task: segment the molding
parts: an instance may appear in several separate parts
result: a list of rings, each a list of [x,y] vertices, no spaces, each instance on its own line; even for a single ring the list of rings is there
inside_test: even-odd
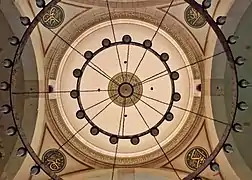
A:
[[[59,33],[63,30],[64,30],[65,26],[66,26],[70,23],[72,22],[70,21],[74,21],[74,19],[78,17],[79,16],[80,16],[92,8],[86,7],[78,7],[81,8],[85,9],[75,15],[70,19],[64,23],[63,21],[63,25],[58,28],[60,29],[56,32]],[[58,37],[54,36],[48,45],[45,49],[45,53],[44,54],[46,55],[48,51],[48,49],[50,49],[51,44],[54,40],[54,39]],[[67,3],[60,2],[63,4],[65,4]],[[67,4],[67,5],[71,5],[69,4]],[[74,6],[77,7],[79,6]]]
[[[83,163],[83,161],[81,161],[74,156],[71,156],[73,155],[66,150],[67,149],[62,148],[63,151],[69,156],[79,163],[83,165],[88,167],[89,168],[85,170],[89,170],[93,168],[89,166],[88,165]],[[55,141],[60,148],[61,145],[55,137],[48,126],[46,124],[46,129],[54,141]]]
[[[154,0],[156,1],[150,0],[142,0],[127,2],[122,1],[124,0],[119,1],[121,0],[114,1],[110,1],[109,4],[110,8],[123,8],[121,9],[128,8],[141,8],[160,5],[166,4],[171,2],[171,0]],[[84,4],[96,7],[107,7],[106,1],[102,0],[95,0],[97,1],[91,0],[72,0],[70,1],[76,3],[80,4]],[[174,4],[178,2],[175,1],[179,1],[178,3],[182,0],[175,0]],[[64,2],[70,2],[69,0],[64,0]]]
[[[201,50],[195,40],[186,29],[181,26],[177,21],[168,15],[161,28],[163,30],[171,36],[180,45],[187,57],[190,64],[202,59],[203,55]],[[70,45],[84,32],[91,27],[102,22],[110,20],[108,14],[104,12],[104,8],[99,8],[97,9],[93,9],[83,14],[78,18],[67,26],[60,32],[59,36],[63,37]],[[185,149],[191,142],[201,129],[204,119],[191,113],[188,118],[187,121],[176,137],[163,147],[165,152],[167,152],[167,156],[173,159],[179,153]],[[108,156],[98,153],[86,146],[74,137],[69,143],[65,145],[65,148],[77,158],[92,167],[97,168],[107,168],[112,167],[113,163],[114,157]],[[48,94],[46,97],[46,112],[49,119],[48,125],[55,138],[62,144],[69,138],[73,135],[72,134],[64,122],[60,114],[56,100],[54,99],[49,100]],[[143,156],[128,158],[117,158],[118,167],[162,167],[167,161],[161,150],[156,151]],[[47,68],[46,83],[48,84],[49,79],[56,79],[58,68],[62,58],[63,58],[64,54],[69,47],[65,43],[58,39],[55,39],[49,48],[45,58],[48,60]],[[163,13],[156,9],[151,8],[146,11],[146,9],[139,9],[139,13],[134,10],[136,9],[118,10],[112,12],[112,19],[136,19],[158,26],[160,19],[163,15]],[[204,98],[194,97],[193,103],[191,111],[201,114],[204,114],[204,107],[200,105],[204,103]],[[204,69],[203,64],[195,64],[192,68],[194,79],[204,79]],[[202,97],[204,97],[204,91],[202,91]]]
[[[183,19],[185,18],[181,19],[180,19],[171,13],[168,12],[169,15],[173,17],[173,18],[177,20],[178,24],[179,22],[181,26],[187,30],[197,43],[199,47],[203,53],[205,52],[202,46],[201,46],[199,41],[193,33],[189,28],[190,26],[186,24],[185,20]],[[166,13],[166,10],[165,9],[170,5],[167,5],[158,7],[156,8],[164,13]],[[180,2],[182,3],[179,3],[173,6],[173,7],[182,5],[186,4],[189,5],[185,2]]]

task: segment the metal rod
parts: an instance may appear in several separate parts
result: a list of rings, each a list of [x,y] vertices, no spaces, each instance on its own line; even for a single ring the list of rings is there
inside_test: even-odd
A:
[[[124,104],[124,110],[122,111],[124,111],[123,115],[123,119],[122,130],[122,136],[124,136],[124,133],[125,129],[124,131],[125,125],[125,114],[126,110],[125,106],[126,102],[126,98],[125,97]]]
[[[58,151],[66,144],[73,138],[82,130],[90,123],[87,123],[83,126],[77,131],[68,139],[61,145],[59,147],[57,150]],[[113,101],[119,97],[118,95],[114,100],[109,103],[101,110],[94,116],[93,117],[92,119],[91,117],[91,122],[93,120],[100,114],[108,107],[110,106],[108,105],[111,105]],[[52,153],[48,158],[53,155]]]
[[[110,76],[95,64],[94,63],[90,61],[90,62],[93,66],[92,66],[88,63],[87,65],[97,72],[104,77],[111,81],[112,81]],[[76,52],[81,55],[81,56],[85,58],[84,55],[70,44],[60,36],[56,33],[50,29],[46,28],[53,33],[53,34],[59,38],[64,42]],[[96,67],[93,67],[94,65]],[[115,82],[114,82],[115,84],[117,83]],[[100,70],[97,70],[98,69]]]
[[[127,53],[126,57],[127,55],[127,59],[126,62],[127,60],[126,69],[126,81],[127,79],[127,75],[129,63],[129,54],[130,46],[129,44],[127,49]]]
[[[178,109],[186,111],[194,114],[205,118],[211,120],[212,120],[219,123],[224,124],[228,126],[230,126],[230,124],[228,123],[223,122],[219,120],[212,118],[206,116],[192,111],[178,106],[173,104],[173,108],[174,107]],[[163,104],[168,105],[170,104],[165,102],[164,102],[160,100],[158,100],[154,98],[148,96],[142,95],[144,97],[148,99],[150,99]]]
[[[106,0],[107,10],[108,8],[109,17],[111,25],[113,36],[115,42],[116,42],[116,38],[115,31],[112,19],[110,8],[108,0]],[[118,61],[119,61],[119,65],[121,73],[123,72],[121,62],[119,52],[117,44],[116,46],[116,50]],[[124,77],[122,73],[122,77],[124,81]]]
[[[17,94],[15,95],[21,94],[25,95],[26,94],[56,94],[69,93],[72,91],[70,90],[63,90],[61,91],[51,91],[53,92],[46,91],[42,92],[44,91],[37,91],[31,92],[33,91],[29,92],[12,92],[12,94]],[[114,91],[118,91],[116,90],[82,90],[78,92],[101,92]]]
[[[163,77],[167,75],[169,75],[169,73],[162,74],[165,72],[168,72],[165,70],[163,71],[162,71],[151,76],[145,79],[144,80],[133,85],[133,87],[138,86],[140,84],[144,84],[155,80]],[[192,66],[201,62],[211,59],[213,57],[217,56],[226,52],[227,51],[224,51],[220,52],[216,54],[212,55],[214,56],[207,57],[203,59],[196,62],[192,63],[188,65],[186,65],[175,70],[173,71],[178,71],[187,67]]]
[[[227,51],[223,51],[221,52],[220,52],[209,57],[207,57],[203,59],[190,64],[177,69],[174,71],[178,71],[187,67],[192,66],[201,62],[211,59],[213,57],[217,56],[226,52]]]
[[[117,94],[116,94],[111,97],[107,97],[109,98],[104,99],[101,101],[100,101],[97,103],[91,106],[90,106],[84,110],[86,111],[104,102],[110,99],[111,98],[116,96]]]
[[[162,113],[155,108],[150,105],[141,99],[138,99],[152,109],[162,116],[164,116]],[[136,98],[137,96],[133,94]],[[136,92],[135,94],[137,94]]]
[[[156,137],[153,136],[159,147],[163,153],[167,160],[169,164],[170,164],[176,175],[179,179],[180,180],[181,180],[181,179],[178,174],[176,170],[166,154],[162,147],[158,141]],[[141,117],[148,129],[149,131],[150,129],[150,127],[142,114],[136,105],[135,103],[134,106],[137,111]],[[132,99],[130,98],[132,102],[133,103]]]
[[[116,145],[116,148],[115,153],[113,166],[111,180],[115,179],[114,178],[114,174],[116,162],[117,154],[118,151],[119,139]],[[121,111],[120,119],[119,123],[118,136],[120,135],[121,125],[123,117],[123,113],[125,105],[125,100],[124,102],[124,106],[122,106]]]
[[[168,13],[168,12],[170,9],[174,1],[175,0],[172,0],[167,9],[159,24],[159,25],[152,38],[151,41],[152,42],[156,36],[165,18]],[[147,49],[146,49],[143,55],[136,68],[134,72],[132,77],[131,78],[129,82],[131,82],[133,76],[134,76],[143,60],[147,52]]]

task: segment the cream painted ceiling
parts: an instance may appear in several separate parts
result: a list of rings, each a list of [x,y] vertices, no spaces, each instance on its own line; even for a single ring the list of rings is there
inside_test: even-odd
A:
[[[167,178],[176,179],[176,173],[170,172],[171,168],[159,146],[162,146],[172,160],[181,177],[185,177],[191,171],[185,163],[188,150],[195,147],[203,147],[210,154],[218,141],[213,121],[205,124],[205,119],[187,111],[192,111],[212,117],[211,106],[205,111],[204,106],[211,105],[208,100],[212,96],[209,83],[211,78],[211,66],[208,62],[184,68],[179,71],[180,77],[175,82],[175,90],[181,94],[181,100],[173,104],[186,110],[173,107],[171,111],[174,115],[174,120],[170,122],[163,122],[159,129],[160,133],[157,137],[157,141],[149,134],[140,138],[140,143],[135,146],[131,144],[129,139],[119,140],[118,147],[109,143],[109,137],[100,132],[97,136],[90,135],[91,126],[83,119],[76,118],[76,112],[79,108],[76,100],[70,97],[69,92],[76,88],[77,79],[73,77],[73,70],[82,66],[85,60],[74,48],[83,54],[88,50],[93,52],[101,47],[101,43],[104,38],[108,38],[113,42],[113,36],[107,12],[105,1],[77,1],[63,1],[57,4],[63,8],[65,15],[64,21],[59,27],[49,30],[40,23],[31,36],[32,41],[37,59],[38,74],[40,86],[39,91],[47,91],[49,84],[53,89],[54,93],[39,96],[38,120],[36,128],[37,132],[31,143],[40,158],[49,149],[59,149],[66,155],[67,163],[63,171],[59,173],[65,180],[74,177],[80,179],[83,172],[88,179],[95,179],[92,175],[85,172],[95,169],[113,168],[114,161],[119,167],[131,167],[136,168],[140,167],[167,168],[169,172],[160,178]],[[194,28],[185,23],[184,12],[188,5],[182,1],[175,1],[164,22],[153,41],[153,49],[160,54],[164,52],[168,53],[170,57],[167,63],[172,71],[180,68],[209,56],[213,55],[214,48],[216,39],[207,24],[201,28]],[[120,41],[125,34],[129,34],[133,40],[141,43],[146,39],[151,39],[164,13],[168,7],[170,1],[122,1],[111,1],[112,14],[116,40]],[[171,100],[171,81],[168,75],[153,81],[143,84],[143,93],[147,96],[167,102]],[[121,107],[112,103],[107,109],[94,119],[94,123],[101,128],[113,134],[117,134],[120,124]],[[113,46],[101,52],[91,60],[111,77],[120,72],[116,51]],[[126,107],[126,116],[124,131],[119,130],[119,134],[130,135],[149,130],[134,106]],[[81,90],[88,90],[107,89],[109,81],[91,68],[87,66],[80,83]],[[143,80],[154,74],[164,70],[164,66],[159,59],[149,52],[147,52],[145,59],[136,73],[139,79]],[[81,93],[81,100],[85,109],[109,97],[106,91],[101,92]],[[141,101],[135,103],[142,113],[150,127],[156,124],[162,116]],[[18,0],[14,2],[22,14],[32,18],[40,11],[32,0]],[[135,46],[130,46],[129,67],[128,71],[133,73],[145,49]],[[226,179],[225,176],[233,176],[233,170],[227,164],[219,175],[207,169],[201,175],[206,179]],[[216,0],[209,11],[210,15],[226,14],[233,1],[226,2]],[[22,177],[28,179],[27,169],[34,163],[27,157],[15,179]],[[148,103],[164,115],[168,106],[142,97],[141,99]],[[127,45],[120,45],[118,50],[122,63],[123,72],[127,70],[124,62],[127,58]],[[102,103],[87,111],[88,116],[93,117],[108,103]],[[43,172],[31,179],[42,180],[47,178]],[[225,155],[221,154],[218,161],[226,162]],[[196,86],[202,83],[202,92],[197,91]],[[117,179],[124,176],[118,170]],[[132,179],[139,172],[129,174]],[[110,173],[103,171],[107,178]],[[78,130],[84,126],[86,127],[78,133]],[[103,177],[99,171],[99,179]],[[70,48],[66,43],[72,44]],[[62,91],[68,93],[56,93]],[[69,139],[69,143],[64,143]]]
[[[62,58],[64,59],[61,63],[56,80],[56,90],[61,90],[68,91],[75,88],[76,84],[76,79],[72,76],[73,70],[77,67],[81,67],[83,63],[83,58],[70,48],[69,56]],[[153,47],[158,53],[167,52],[170,56],[169,65],[172,70],[178,69],[188,63],[186,57],[174,40],[161,30],[153,42]],[[154,33],[155,27],[140,21],[126,20],[114,21],[114,27],[117,34],[116,39],[120,39],[123,35],[127,34],[131,35],[133,41],[142,42]],[[75,48],[82,52],[89,49],[93,52],[101,47],[101,41],[106,37],[112,40],[111,28],[110,30],[109,21],[94,27],[90,30],[82,35],[77,41]],[[136,146],[131,145],[129,139],[122,140],[118,148],[118,157],[120,155],[129,157],[144,154],[159,149],[159,148],[151,135],[147,135],[140,139],[141,143]],[[58,102],[65,121],[73,132],[77,131],[83,124],[83,120],[76,119],[75,112],[78,108],[77,101],[72,99],[68,94],[60,94],[56,101]],[[117,135],[120,122],[121,107],[113,103],[100,115],[92,121],[100,128]],[[171,81],[169,76],[164,77],[143,85],[143,91],[144,95],[170,103],[171,99]],[[159,127],[160,133],[158,139],[161,144],[165,144],[169,141],[178,133],[189,114],[177,109],[173,108],[171,112],[174,114],[175,118],[173,122],[165,122]],[[190,71],[181,71],[179,80],[175,82],[175,90],[181,94],[182,99],[174,104],[191,109],[193,90],[193,77]],[[105,154],[114,155],[114,147],[108,142],[108,136],[100,134],[96,137],[90,136],[90,126],[87,126],[84,130],[79,133],[78,136],[84,144],[89,144],[89,146],[98,150]],[[113,76],[120,72],[115,48],[111,48],[99,54],[91,61],[94,63],[109,75]],[[139,101],[136,105],[142,113],[148,125],[152,128],[163,117],[144,103],[145,101],[164,115],[168,106],[145,98],[143,102]],[[136,110],[134,106],[125,108],[127,116],[125,122],[124,135],[133,135],[148,130],[144,122]],[[109,81],[89,67],[84,72],[81,82],[81,90],[88,90],[107,89]],[[165,70],[163,63],[156,57],[152,53],[148,52],[145,57],[146,61],[143,62],[136,74],[141,81],[147,78],[152,74],[155,74]],[[80,93],[84,108],[92,106],[108,97],[108,92],[104,92]],[[129,65],[128,72],[133,73],[145,49],[132,46],[129,51],[130,55],[128,62]],[[87,111],[88,116],[92,119],[100,110],[106,106],[108,102],[99,105]],[[123,61],[127,60],[127,45],[119,46],[119,51],[120,57]],[[126,66],[124,63],[123,70],[126,73]],[[119,133],[122,134],[122,128]],[[150,90],[152,86],[154,90]]]

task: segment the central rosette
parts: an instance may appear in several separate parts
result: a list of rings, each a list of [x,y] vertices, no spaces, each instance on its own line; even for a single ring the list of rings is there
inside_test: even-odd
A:
[[[140,99],[142,95],[143,91],[142,83],[140,79],[135,75],[129,72],[121,72],[123,73],[119,73],[114,76],[113,76],[108,85],[108,94],[110,98],[113,102],[119,106],[129,107],[137,103]]]
[[[133,86],[129,83],[127,82],[125,82],[121,84],[118,89],[118,92],[121,97],[127,98],[133,95],[134,91],[134,90]]]

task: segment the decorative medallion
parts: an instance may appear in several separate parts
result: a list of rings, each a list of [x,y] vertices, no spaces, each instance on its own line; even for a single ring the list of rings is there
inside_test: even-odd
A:
[[[208,151],[201,147],[194,147],[190,149],[186,154],[185,158],[185,162],[188,168],[194,171],[200,167],[205,161],[208,157],[209,156]]]
[[[46,28],[50,29],[54,29],[60,26],[64,21],[65,15],[64,11],[60,6],[56,5],[52,7],[48,12],[44,14],[41,20],[41,22]]]
[[[44,154],[43,153],[42,160],[47,167],[52,171],[56,173],[58,173],[62,171],[65,167],[67,162],[66,157],[60,150],[56,149],[51,149],[47,150]]]
[[[108,94],[110,98],[113,102],[119,106],[123,106],[128,107],[133,105],[137,103],[141,97],[143,92],[143,89],[141,81],[137,76],[129,72],[122,72],[124,73],[119,73],[114,76],[110,81],[108,85]]]
[[[184,14],[184,18],[186,22],[190,27],[195,28],[201,28],[205,25],[206,25],[207,22],[204,17],[202,17],[200,13],[196,10],[190,6],[188,6],[185,10]]]

